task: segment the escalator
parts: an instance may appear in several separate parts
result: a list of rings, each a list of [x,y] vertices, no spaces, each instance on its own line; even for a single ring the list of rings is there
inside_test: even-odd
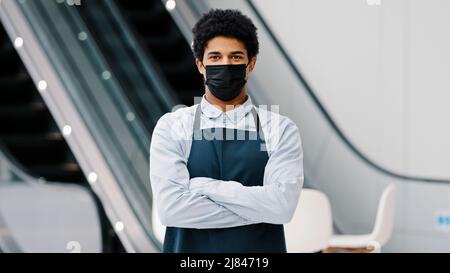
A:
[[[116,3],[131,28],[136,38],[149,57],[156,61],[162,74],[167,80],[176,94],[183,104],[188,106],[193,105],[193,97],[203,96],[204,88],[201,76],[196,68],[193,54],[189,46],[181,32],[162,2],[160,0],[142,1],[135,1],[117,0]]]
[[[192,54],[180,31],[160,1],[121,1],[114,12],[110,1],[89,1],[80,6],[70,7],[61,1],[4,2],[9,12],[14,12],[28,21],[32,29],[30,40],[33,35],[47,53],[46,57],[64,82],[65,87],[39,94],[34,84],[40,77],[53,78],[40,73],[52,70],[44,68],[40,59],[33,65],[34,57],[40,54],[32,53],[32,60],[24,66],[6,34],[2,33],[1,58],[9,65],[2,66],[0,78],[0,111],[2,151],[25,172],[44,181],[58,181],[77,184],[88,189],[96,199],[102,224],[103,252],[143,251],[152,251],[158,244],[153,237],[149,218],[151,207],[151,191],[148,185],[148,153],[149,137],[159,117],[178,104],[193,105],[193,96],[200,96],[203,92],[202,80],[196,69]],[[85,145],[69,147],[65,140],[52,115],[57,115],[60,110],[67,111],[70,105],[63,106],[58,96],[59,109],[54,109],[47,99],[60,91],[66,93],[88,129],[89,134],[78,133],[84,129],[73,126],[79,122],[69,113],[64,123],[72,126],[74,132],[70,137],[80,143],[93,140],[101,153],[96,153]],[[85,173],[95,171],[100,178],[109,177],[88,184],[80,167]],[[24,24],[4,13],[2,20],[16,26],[21,32]],[[93,40],[79,45],[81,29]],[[104,157],[106,165],[102,166],[96,159],[93,165],[89,159]],[[142,49],[143,56],[136,55],[135,44]],[[125,199],[117,195],[113,181],[117,185]],[[41,46],[35,45],[22,50],[32,50]],[[71,35],[76,38],[70,43],[67,37]],[[122,233],[119,243],[116,230]],[[141,121],[147,131],[139,129]],[[89,69],[101,71],[92,74]],[[39,67],[38,73],[32,69]],[[71,149],[79,161],[79,166]]]
[[[0,69],[0,148],[2,153],[8,156],[9,161],[26,174],[51,184],[53,180],[62,183],[74,184],[89,189],[89,185],[81,169],[41,96],[16,51],[4,28],[0,24],[0,58],[2,62]],[[95,194],[91,191],[92,197],[96,202],[102,228],[103,252],[122,252],[123,248],[106,216],[103,208]]]
[[[0,30],[0,56],[2,63],[0,70],[0,139],[9,152],[31,175],[51,181],[56,181],[86,184],[85,178],[79,166],[73,156],[54,120],[49,112],[15,50],[3,27]]]
[[[151,132],[158,119],[180,101],[173,93],[168,83],[159,79],[160,75],[159,65],[147,65],[141,63],[148,58],[136,54],[132,40],[128,39],[129,31],[124,30],[122,23],[116,19],[109,9],[104,7],[109,1],[89,1],[80,6],[72,6],[63,1],[1,1],[0,18],[11,36],[23,37],[25,42],[23,47],[18,51],[34,83],[45,79],[49,86],[41,95],[49,111],[59,121],[54,126],[56,132],[64,123],[72,127],[72,134],[66,137],[66,141],[87,177],[89,182],[86,187],[96,195],[114,229],[109,225],[106,234],[116,233],[123,245],[122,250],[129,252],[155,252],[161,247],[152,231],[151,219],[152,199],[148,176],[148,150]]]

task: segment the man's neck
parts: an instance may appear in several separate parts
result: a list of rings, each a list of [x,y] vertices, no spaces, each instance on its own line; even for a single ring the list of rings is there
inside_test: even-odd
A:
[[[247,99],[247,96],[245,88],[237,97],[229,101],[223,101],[213,96],[211,92],[209,90],[205,93],[205,97],[208,102],[218,108],[223,112],[225,112],[229,110],[231,110],[244,103]]]

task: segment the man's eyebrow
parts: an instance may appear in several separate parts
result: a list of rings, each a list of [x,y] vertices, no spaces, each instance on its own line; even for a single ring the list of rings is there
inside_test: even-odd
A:
[[[242,51],[234,51],[230,52],[231,55],[235,55],[240,54],[244,55],[246,54]],[[213,51],[211,52],[210,52],[206,55],[221,55],[222,53],[218,51]]]

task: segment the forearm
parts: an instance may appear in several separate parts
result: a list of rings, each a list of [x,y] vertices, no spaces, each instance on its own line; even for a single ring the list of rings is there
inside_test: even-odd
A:
[[[289,222],[295,210],[301,190],[302,181],[295,181],[280,183],[275,183],[268,185],[247,187],[236,181],[224,181],[201,177],[199,178],[194,178],[190,180],[190,191],[207,196],[215,202],[225,207],[233,212],[253,221],[277,224],[283,224]]]
[[[255,223],[254,221],[250,221],[225,207],[211,200],[207,196],[191,192],[187,189],[180,187],[154,187],[156,192],[156,202],[158,210],[158,214],[162,224],[166,226],[203,229],[210,228],[222,228],[246,225]],[[158,180],[154,176],[152,180]],[[170,182],[165,183],[170,185]]]

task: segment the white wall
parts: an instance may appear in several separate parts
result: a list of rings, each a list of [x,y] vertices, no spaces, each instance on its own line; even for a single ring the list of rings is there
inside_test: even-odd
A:
[[[439,178],[450,178],[450,0],[381,0],[380,5],[368,5],[365,0],[254,0],[255,3],[295,62],[315,89],[319,98],[343,131],[361,151],[380,164],[400,173]]]

